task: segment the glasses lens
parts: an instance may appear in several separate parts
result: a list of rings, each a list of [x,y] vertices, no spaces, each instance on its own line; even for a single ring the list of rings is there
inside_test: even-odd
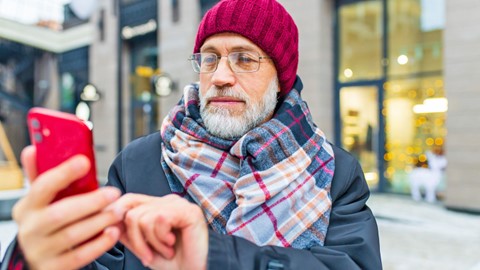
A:
[[[200,66],[200,71],[201,73],[205,73],[214,72],[216,68],[217,64],[217,55],[216,55],[212,53],[201,53],[200,56],[200,62],[199,60]]]
[[[234,52],[229,55],[229,59],[232,66],[232,69],[237,72],[253,72],[258,70],[259,68],[259,55],[253,52]]]
[[[191,61],[192,67],[195,72],[199,73],[200,71],[200,63],[199,58],[200,60],[200,55],[198,54],[193,54],[189,60]]]

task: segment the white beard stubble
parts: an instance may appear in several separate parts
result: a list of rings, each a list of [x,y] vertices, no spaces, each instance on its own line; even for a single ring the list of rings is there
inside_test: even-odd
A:
[[[220,88],[216,86],[211,87],[203,97],[200,93],[200,113],[208,132],[214,136],[225,139],[233,139],[241,137],[254,128],[270,119],[273,113],[277,103],[277,94],[279,90],[278,83],[276,76],[270,83],[266,92],[262,99],[257,102],[253,102],[245,92],[240,89],[236,90],[230,87],[226,88]],[[245,101],[246,109],[243,113],[239,115],[232,111],[226,108],[220,107],[207,106],[207,99],[218,96],[238,98]]]

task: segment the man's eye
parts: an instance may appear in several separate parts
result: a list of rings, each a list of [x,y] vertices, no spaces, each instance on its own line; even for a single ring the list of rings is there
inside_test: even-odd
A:
[[[238,60],[240,63],[244,63],[247,64],[255,61],[255,59],[251,56],[247,54],[240,54],[238,58]]]
[[[212,56],[206,56],[208,57],[204,57],[202,63],[205,64],[210,65],[215,63],[216,61],[216,57]]]

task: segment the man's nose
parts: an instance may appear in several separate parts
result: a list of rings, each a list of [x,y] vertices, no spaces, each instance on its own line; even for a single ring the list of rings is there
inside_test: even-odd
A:
[[[231,68],[227,57],[222,57],[219,61],[217,69],[213,74],[211,79],[212,83],[213,84],[219,87],[228,86],[233,86],[236,82],[236,78],[235,74]]]

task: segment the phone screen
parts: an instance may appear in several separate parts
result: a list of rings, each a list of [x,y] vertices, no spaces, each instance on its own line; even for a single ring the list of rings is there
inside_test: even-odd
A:
[[[95,163],[92,132],[88,126],[81,120],[72,114],[52,110],[43,108],[32,108],[29,112],[27,118],[31,142],[36,147],[37,157],[37,171],[40,174],[58,165],[67,159],[77,154],[82,154],[89,158],[91,164],[91,168],[88,174],[72,183],[70,186],[58,193],[54,201],[69,196],[88,192],[98,188],[98,183],[96,175],[96,168]]]

